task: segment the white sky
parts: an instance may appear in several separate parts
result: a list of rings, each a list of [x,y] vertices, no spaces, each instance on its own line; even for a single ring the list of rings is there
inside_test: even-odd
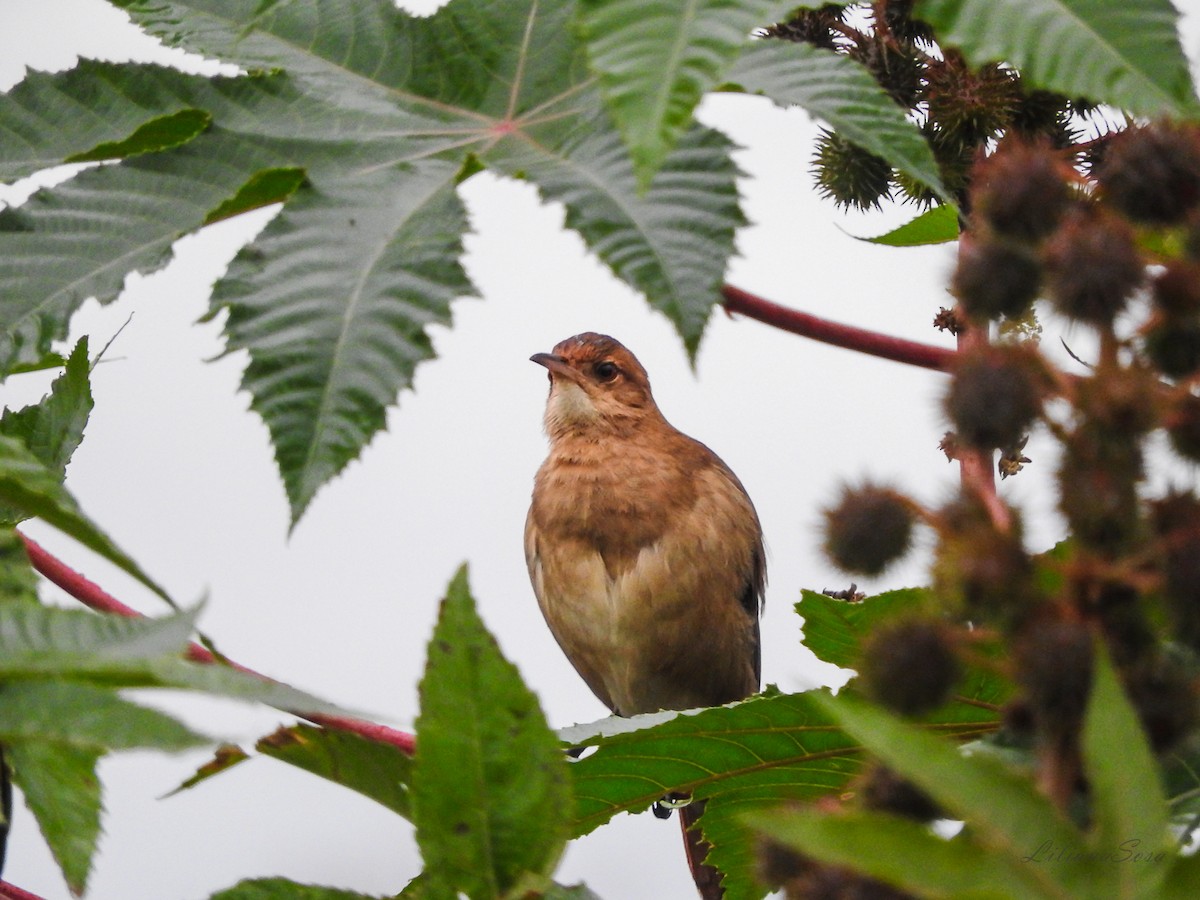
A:
[[[540,698],[552,726],[594,720],[605,712],[565,661],[541,619],[526,576],[521,539],[531,480],[546,451],[540,428],[546,374],[527,357],[585,329],[611,333],[635,351],[651,375],[659,405],[673,424],[712,446],[738,473],[758,507],[768,539],[770,580],[764,626],[764,680],[798,691],[833,675],[799,646],[798,590],[848,586],[819,553],[818,516],[841,482],[869,475],[894,481],[923,501],[938,503],[953,491],[957,472],[938,451],[942,376],[834,349],[717,312],[705,338],[694,377],[671,325],[586,254],[578,237],[561,230],[562,209],[539,205],[532,187],[481,174],[462,187],[473,225],[465,265],[485,298],[456,303],[454,329],[433,329],[439,359],[424,366],[362,458],[320,494],[289,541],[287,508],[265,429],[236,390],[244,355],[206,363],[222,349],[218,323],[194,324],[206,309],[207,290],[239,246],[270,217],[260,211],[180,241],[172,264],[150,277],[132,276],[121,299],[103,309],[89,302],[73,321],[72,338],[87,333],[97,348],[133,317],[93,376],[96,407],[67,482],[86,511],[176,597],[186,602],[208,595],[202,626],[231,658],[407,730],[417,713],[416,690],[438,597],[464,559],[484,619]],[[275,875],[384,895],[398,891],[421,867],[409,825],[370,801],[277,762],[260,758],[183,795],[158,801],[208,756],[126,753],[101,763],[108,812],[89,897],[134,900],[201,898],[242,878]],[[945,295],[953,248],[888,249],[857,242],[844,233],[877,234],[913,215],[909,208],[871,216],[842,216],[815,196],[808,171],[815,126],[802,111],[779,111],[762,99],[725,96],[706,102],[701,117],[738,141],[745,212],[755,225],[742,231],[728,281],[796,308],[915,339],[950,344],[929,326]],[[51,71],[71,66],[77,56],[172,60],[101,0],[0,0],[0,90],[21,79],[24,66]],[[586,882],[605,899],[692,898],[676,824],[628,815],[569,847],[558,878]],[[154,700],[205,733],[250,744],[287,717],[231,703],[160,694]],[[1046,496],[1053,456],[1045,437],[1034,436],[1027,451],[1036,464],[1000,489],[1026,511],[1030,549],[1047,547],[1061,530]],[[19,808],[3,877],[48,899],[68,896],[30,815]],[[152,614],[163,609],[144,589],[69,540],[33,522],[27,533],[122,599]],[[927,538],[920,552],[867,590],[923,583]],[[50,379],[24,375],[4,385],[3,402],[16,406],[39,399]],[[1086,337],[1047,320],[1045,345],[1086,346]],[[25,192],[0,188],[0,201],[20,202]],[[1192,19],[1188,50],[1199,48]]]

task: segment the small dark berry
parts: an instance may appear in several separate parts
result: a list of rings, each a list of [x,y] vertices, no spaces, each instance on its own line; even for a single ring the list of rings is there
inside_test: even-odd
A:
[[[1200,130],[1190,126],[1159,123],[1148,126],[1131,128],[1113,137],[1106,149],[1103,163],[1096,169],[1096,176],[1104,199],[1134,221],[1158,225],[1174,224],[1182,220],[1200,201]]]
[[[894,490],[871,484],[854,489],[845,487],[836,506],[825,510],[825,550],[834,564],[845,571],[871,576],[879,574],[892,562],[905,554],[911,546],[914,513],[904,497]]]
[[[1021,240],[1038,241],[1053,232],[1070,202],[1071,192],[1066,179],[1067,169],[1047,146],[1009,140],[1003,141],[995,153],[978,164],[973,172],[972,209],[997,234]]]
[[[945,399],[945,408],[961,444],[984,450],[996,449],[1019,442],[1041,412],[1042,396],[1037,359],[1033,354],[1017,347],[991,346],[980,352],[971,353],[956,365],[953,380]]]
[[[1143,280],[1144,268],[1130,229],[1122,220],[1090,210],[1078,210],[1069,214],[1047,246],[1048,285],[1050,296],[1059,312],[1067,317],[1106,328],[1124,308],[1130,296]]]
[[[1085,711],[1092,681],[1093,638],[1089,629],[1081,623],[1072,621],[1039,622],[1021,636],[1015,647],[1016,679],[1033,714],[1039,730],[1044,734],[1069,734],[1077,729]]]
[[[1177,379],[1186,377],[1200,369],[1200,320],[1193,317],[1160,316],[1145,331],[1143,339],[1146,354],[1158,370],[1168,377]]]
[[[1166,415],[1165,424],[1173,449],[1182,456],[1194,462],[1200,462],[1200,397],[1193,394],[1188,394],[1176,401]]]
[[[881,207],[881,201],[890,198],[891,167],[888,162],[832,132],[824,131],[818,139],[812,169],[820,196],[833,199],[836,205],[843,208],[853,207],[862,210]]]
[[[942,623],[917,619],[910,619],[880,626],[864,644],[858,668],[866,693],[884,706],[903,715],[916,716],[934,709],[947,701],[961,673],[950,633]]]
[[[1163,271],[1152,282],[1152,297],[1157,307],[1167,315],[1182,316],[1190,315],[1200,312],[1200,265],[1190,262],[1174,260],[1167,263]]]
[[[1002,316],[1014,318],[1021,316],[1037,298],[1041,283],[1041,266],[1033,253],[1023,246],[996,239],[984,238],[961,242],[957,265],[951,284],[951,292],[957,297],[968,316],[978,321],[998,319]]]

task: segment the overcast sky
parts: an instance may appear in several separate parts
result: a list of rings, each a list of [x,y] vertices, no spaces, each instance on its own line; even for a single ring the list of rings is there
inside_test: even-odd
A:
[[[546,373],[527,358],[582,330],[609,332],[636,353],[650,373],[658,403],[672,424],[710,445],[739,475],[760,511],[769,550],[769,586],[763,627],[765,680],[796,691],[837,676],[800,647],[800,621],[792,609],[801,589],[848,586],[819,553],[818,518],[842,482],[870,476],[892,481],[929,504],[945,500],[956,486],[956,471],[939,452],[941,376],[819,345],[751,321],[715,314],[693,375],[671,325],[585,253],[579,237],[562,230],[562,208],[539,205],[533,187],[480,174],[461,188],[472,219],[465,266],[484,297],[456,303],[454,329],[432,329],[439,359],[424,366],[362,458],[322,491],[289,540],[287,508],[266,432],[237,388],[244,355],[208,362],[222,351],[219,323],[198,324],[210,286],[236,251],[273,214],[269,209],[220,224],[179,242],[171,265],[149,277],[132,276],[121,299],[103,309],[89,301],[72,322],[72,339],[87,333],[98,348],[130,320],[93,377],[96,407],[67,483],[90,516],[179,600],[209,598],[202,624],[225,653],[244,664],[407,729],[417,714],[416,688],[438,600],[457,566],[466,560],[482,615],[557,727],[599,718],[606,712],[565,661],[541,619],[524,570],[522,531],[533,473],[546,453],[541,427]],[[89,897],[130,900],[199,899],[244,877],[275,875],[381,894],[396,893],[421,867],[409,825],[371,802],[278,762],[258,759],[181,796],[158,800],[207,756],[130,753],[108,758],[101,767],[109,813]],[[814,194],[807,171],[816,127],[803,112],[778,110],[762,99],[724,96],[707,101],[701,116],[739,143],[744,209],[754,224],[740,232],[729,282],[800,309],[914,339],[950,345],[931,328],[953,260],[952,247],[894,251],[850,238],[881,232],[914,214],[910,207],[869,216],[844,216]],[[178,62],[101,0],[0,0],[0,90],[20,80],[24,69],[67,69],[78,56]],[[558,878],[584,881],[608,900],[692,897],[676,823],[627,815],[569,848]],[[273,711],[186,696],[150,698],[207,734],[248,744],[288,719]],[[1026,511],[1030,549],[1043,549],[1061,532],[1046,491],[1053,460],[1046,439],[1035,435],[1028,450],[1036,465],[1000,489]],[[68,896],[30,816],[21,808],[10,841],[5,879],[50,899]],[[123,600],[149,613],[164,611],[146,591],[69,540],[31,522],[26,532]],[[867,590],[924,582],[928,539],[919,552]],[[49,379],[23,375],[4,384],[4,403],[16,406],[39,399]],[[1046,345],[1065,337],[1078,352],[1086,337],[1047,320]],[[0,201],[20,202],[29,188],[0,188]],[[1188,50],[1198,49],[1192,22]]]

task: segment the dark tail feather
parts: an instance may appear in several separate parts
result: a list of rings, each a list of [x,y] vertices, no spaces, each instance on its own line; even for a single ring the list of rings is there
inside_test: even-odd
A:
[[[704,863],[705,858],[711,849],[711,845],[704,840],[699,829],[691,826],[700,818],[705,806],[705,801],[697,801],[679,809],[679,817],[683,831],[684,844],[688,862],[692,875],[700,896],[704,900],[722,900],[724,893],[721,883],[721,874],[717,869]]]

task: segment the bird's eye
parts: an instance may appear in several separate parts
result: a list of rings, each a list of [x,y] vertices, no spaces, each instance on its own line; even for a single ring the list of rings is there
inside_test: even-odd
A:
[[[614,379],[619,372],[618,367],[610,361],[603,361],[595,365],[594,370],[595,374],[600,381],[610,381]]]

